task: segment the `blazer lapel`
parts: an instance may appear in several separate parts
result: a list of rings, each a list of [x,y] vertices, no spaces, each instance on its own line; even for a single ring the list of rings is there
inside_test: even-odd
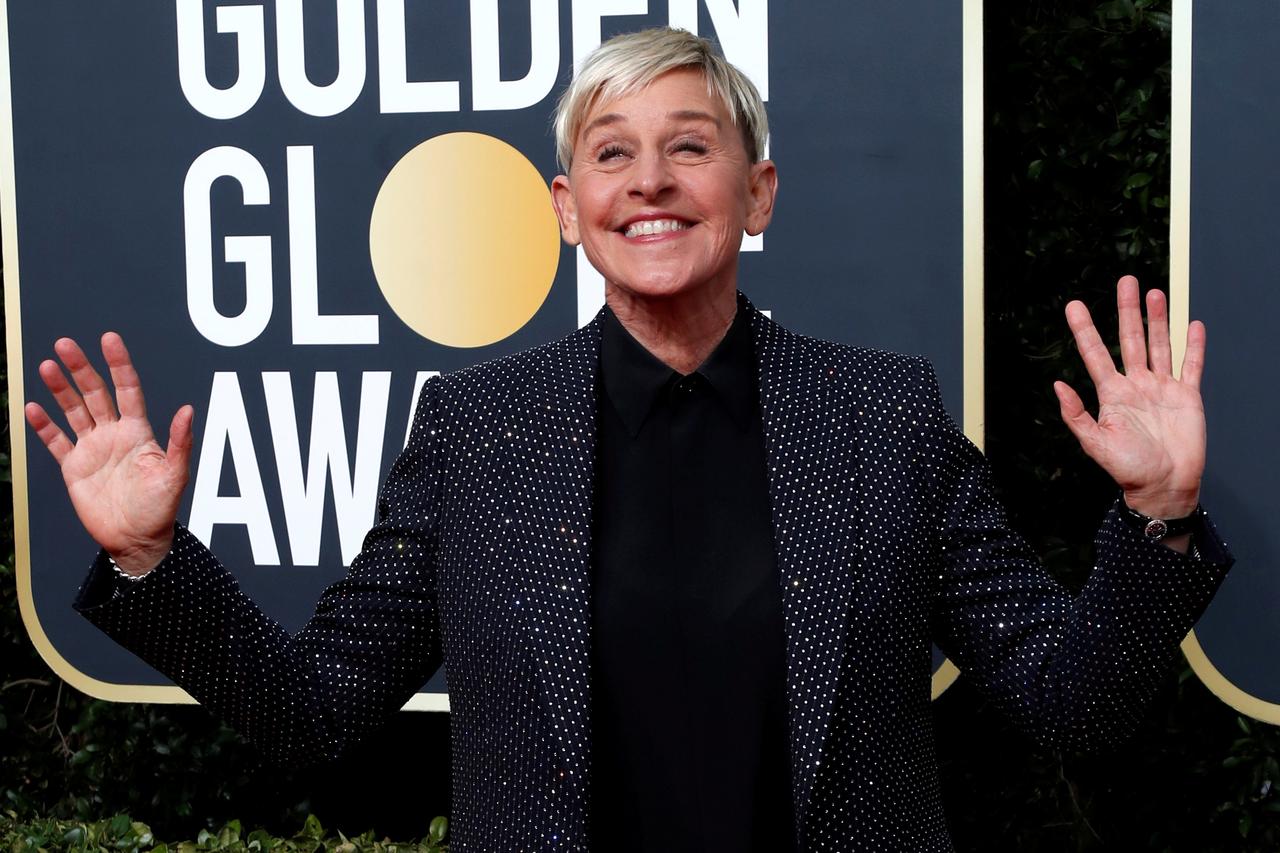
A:
[[[596,429],[596,380],[600,339],[599,317],[573,334],[541,349],[529,375],[518,377],[527,389],[525,438],[511,462],[513,516],[516,520],[516,556],[523,584],[523,625],[541,688],[542,704],[559,750],[558,772],[569,790],[575,792],[585,807],[586,775],[589,760],[590,580],[591,517]]]
[[[829,346],[791,334],[744,302],[752,315],[772,513],[787,646],[787,691],[790,714],[793,792],[798,820],[804,820],[834,707],[845,646],[848,606],[860,567],[856,505],[858,460],[856,407],[838,405],[852,396],[829,391],[848,382]],[[523,623],[560,760],[566,786],[586,805],[590,748],[590,624],[591,534],[600,328],[598,318],[574,334],[545,348],[526,383],[527,439],[511,461],[513,512],[525,601]]]
[[[798,821],[804,821],[838,691],[838,679],[845,648],[849,601],[859,572],[856,500],[858,445],[855,407],[839,405],[848,396],[828,393],[850,378],[839,376],[840,365],[832,345],[794,335],[752,309],[775,545],[781,585],[787,652],[787,692],[790,715],[793,793]]]

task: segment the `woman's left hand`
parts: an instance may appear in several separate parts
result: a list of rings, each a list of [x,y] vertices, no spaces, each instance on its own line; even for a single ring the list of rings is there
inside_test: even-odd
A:
[[[1126,275],[1117,284],[1117,304],[1123,372],[1117,371],[1109,351],[1095,327],[1084,303],[1074,300],[1066,306],[1066,316],[1082,358],[1097,391],[1099,410],[1096,421],[1086,410],[1078,394],[1063,381],[1054,384],[1064,421],[1085,450],[1121,487],[1129,507],[1154,518],[1175,518],[1187,515],[1196,508],[1205,461],[1206,426],[1199,386],[1204,365],[1205,329],[1201,321],[1190,322],[1180,378],[1173,377],[1167,303],[1163,293],[1153,289],[1146,294],[1149,338],[1144,332],[1138,281]]]

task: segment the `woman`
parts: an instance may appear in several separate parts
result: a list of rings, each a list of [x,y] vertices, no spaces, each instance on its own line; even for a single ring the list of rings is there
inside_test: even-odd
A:
[[[748,79],[691,34],[660,28],[616,38],[591,55],[559,104],[555,132],[564,173],[550,187],[565,241],[582,246],[606,281],[607,308],[588,326],[553,344],[436,379],[424,386],[410,440],[383,487],[379,516],[348,576],[325,592],[311,621],[292,637],[260,612],[212,555],[175,521],[190,454],[192,409],[174,415],[167,450],[153,440],[137,376],[118,335],[102,337],[120,409],[73,340],[54,344],[75,385],[49,360],[39,370],[76,436],[74,444],[34,402],[26,417],[60,464],[77,513],[103,550],[76,603],[86,616],[228,719],[278,760],[316,762],[336,755],[403,703],[443,660],[452,703],[454,849],[949,850],[931,741],[929,640],[935,640],[1018,725],[1047,743],[1079,744],[1113,739],[1133,720],[1232,561],[1197,504],[1206,436],[1199,392],[1205,329],[1191,323],[1180,380],[1173,378],[1164,295],[1149,293],[1150,340],[1145,339],[1136,280],[1121,278],[1117,291],[1124,373],[1118,373],[1083,304],[1071,302],[1066,315],[1101,401],[1096,421],[1066,384],[1056,384],[1064,421],[1124,493],[1099,530],[1097,564],[1085,589],[1073,599],[1042,571],[1027,545],[1008,529],[979,454],[946,415],[930,367],[921,359],[804,339],[773,324],[736,292],[739,238],[767,228],[777,191],[777,168],[761,157],[767,132],[763,105]]]

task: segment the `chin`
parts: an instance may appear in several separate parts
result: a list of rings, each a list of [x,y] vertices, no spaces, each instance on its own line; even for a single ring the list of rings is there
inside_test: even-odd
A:
[[[713,281],[691,281],[682,277],[648,276],[637,280],[633,279],[623,283],[609,282],[610,286],[633,298],[649,300],[661,300],[692,296],[700,293],[710,295],[722,289],[723,285]],[[730,285],[729,290],[735,289]]]

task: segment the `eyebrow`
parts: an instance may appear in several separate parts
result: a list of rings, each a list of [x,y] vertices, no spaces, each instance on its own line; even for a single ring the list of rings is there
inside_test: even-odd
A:
[[[696,110],[681,110],[668,113],[668,118],[688,121],[692,120],[707,121],[713,124],[719,129],[721,126],[721,121],[715,116],[707,112]]]
[[[626,119],[621,113],[609,113],[600,116],[593,120],[582,129],[581,134],[585,135],[594,129],[601,126],[618,123]]]
[[[710,122],[720,129],[722,123],[717,117],[704,111],[696,110],[678,110],[668,113],[667,118],[677,120],[688,121],[693,120]],[[586,135],[596,128],[625,121],[626,117],[619,113],[609,113],[597,117],[583,128],[581,134]]]

